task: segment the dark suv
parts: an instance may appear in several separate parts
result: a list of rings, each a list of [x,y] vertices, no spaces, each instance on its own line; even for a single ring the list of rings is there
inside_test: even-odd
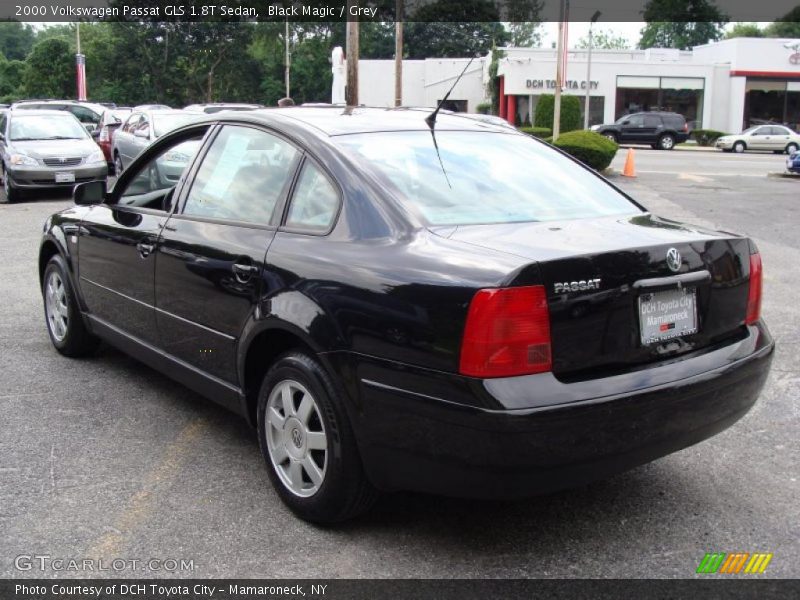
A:
[[[685,119],[681,114],[666,112],[643,112],[624,115],[613,124],[594,126],[593,130],[618,143],[641,144],[648,144],[655,148],[666,150],[674,149],[675,144],[685,142],[689,136],[689,129]]]

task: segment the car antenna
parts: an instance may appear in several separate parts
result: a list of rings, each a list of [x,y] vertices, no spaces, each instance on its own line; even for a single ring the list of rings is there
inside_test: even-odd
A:
[[[453,90],[471,64],[474,59],[472,56],[467,64],[451,87],[439,103],[432,113],[427,116],[425,120],[430,129],[435,149],[440,166],[447,182],[449,188],[453,189],[451,184],[442,160],[435,135],[435,128],[436,118],[441,108],[448,99],[450,94]]]
[[[451,93],[463,76],[471,64],[475,57],[471,57],[467,64],[451,87],[439,103],[432,113],[427,116],[425,120],[429,127],[433,131],[436,122],[436,118],[440,110],[449,97]]]

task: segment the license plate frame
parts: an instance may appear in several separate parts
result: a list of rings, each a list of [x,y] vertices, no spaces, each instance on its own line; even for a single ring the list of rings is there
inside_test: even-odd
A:
[[[697,290],[693,287],[682,287],[643,293],[638,297],[637,308],[639,323],[640,342],[644,346],[649,346],[699,332],[699,326],[697,314]]]
[[[75,183],[75,173],[71,171],[57,171],[55,174],[55,183]]]

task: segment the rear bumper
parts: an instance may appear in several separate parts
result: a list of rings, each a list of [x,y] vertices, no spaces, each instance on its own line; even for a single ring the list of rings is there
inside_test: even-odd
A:
[[[533,378],[526,383],[531,406],[510,411],[465,406],[442,398],[420,394],[361,376],[361,413],[354,419],[366,472],[377,487],[388,490],[409,490],[464,497],[523,497],[571,487],[619,473],[694,444],[725,430],[748,412],[758,398],[768,376],[774,345],[764,325],[750,327],[747,339],[737,342],[723,365],[685,377],[686,364],[695,357],[657,368],[673,372],[675,377],[668,382],[642,386],[640,381],[650,376],[650,370],[631,373],[625,376],[592,381],[589,388],[582,384],[564,384],[557,404],[545,404],[549,399],[540,397]],[[520,385],[492,387],[491,392],[500,403],[519,403]],[[374,368],[358,369],[373,376],[378,372]],[[623,390],[611,379],[623,382],[629,389]],[[594,389],[593,397],[586,397],[586,389]]]

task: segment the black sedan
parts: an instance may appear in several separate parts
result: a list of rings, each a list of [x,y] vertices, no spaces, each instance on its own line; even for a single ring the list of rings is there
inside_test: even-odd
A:
[[[255,426],[270,477],[284,502],[301,517],[318,523],[347,519],[368,508],[378,490],[412,490],[470,497],[518,497],[573,486],[629,469],[711,437],[735,423],[754,405],[767,376],[775,345],[761,317],[761,257],[751,239],[657,218],[591,170],[549,146],[511,129],[447,113],[428,120],[428,111],[295,107],[216,115],[164,135],[135,160],[109,192],[101,181],[76,186],[75,206],[51,216],[45,225],[39,260],[47,328],[54,347],[65,356],[87,356],[104,340],[245,417]],[[165,177],[164,165],[184,164],[179,176]]]

